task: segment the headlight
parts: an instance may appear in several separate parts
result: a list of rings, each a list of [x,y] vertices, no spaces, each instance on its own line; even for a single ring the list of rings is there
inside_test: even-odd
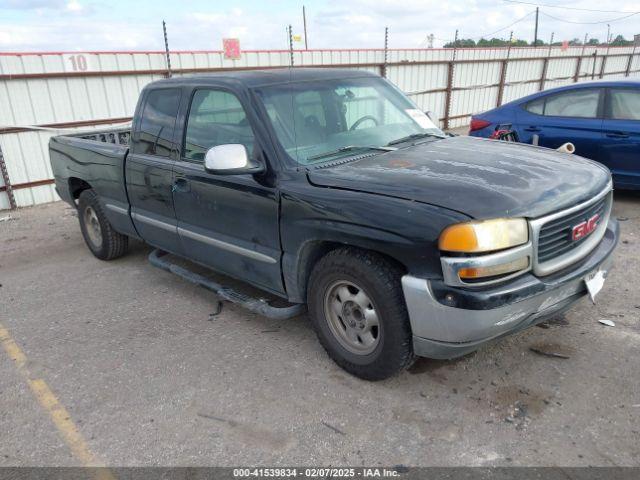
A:
[[[439,238],[439,246],[440,250],[448,252],[477,253],[501,250],[524,244],[528,241],[528,228],[527,221],[521,217],[512,219],[496,219],[481,221],[473,221],[452,225],[444,229]]]

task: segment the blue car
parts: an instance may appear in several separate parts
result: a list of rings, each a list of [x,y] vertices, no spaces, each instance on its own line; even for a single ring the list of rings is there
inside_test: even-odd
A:
[[[544,91],[510,102],[500,107],[472,117],[469,134],[476,137],[495,138],[497,132],[512,132],[517,141],[530,144],[535,142],[537,136],[538,145],[555,149],[568,141],[574,144],[578,155],[595,160],[605,165],[612,171],[615,187],[623,189],[640,189],[640,80],[599,81],[580,83]]]

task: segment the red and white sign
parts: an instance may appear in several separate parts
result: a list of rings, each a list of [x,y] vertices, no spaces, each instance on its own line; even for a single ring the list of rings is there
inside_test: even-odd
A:
[[[238,60],[241,55],[240,47],[240,43],[239,39],[235,38],[224,38],[223,41],[223,50],[225,59]]]
[[[573,227],[572,232],[572,240],[577,241],[585,237],[593,232],[596,228],[598,224],[598,220],[600,219],[600,214],[596,214],[588,219]]]

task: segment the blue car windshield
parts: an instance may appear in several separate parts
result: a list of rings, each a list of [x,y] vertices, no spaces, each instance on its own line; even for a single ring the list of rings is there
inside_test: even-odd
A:
[[[425,136],[445,137],[443,132],[434,125],[430,118],[397,89],[384,80],[376,77],[354,78],[292,83],[259,88],[257,92],[263,103],[278,139],[287,154],[299,164],[308,165],[327,161],[368,150],[388,150],[400,147],[403,143]]]

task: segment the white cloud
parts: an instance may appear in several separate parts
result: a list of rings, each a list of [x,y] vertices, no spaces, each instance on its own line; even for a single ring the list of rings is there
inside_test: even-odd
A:
[[[84,9],[83,5],[82,5],[76,0],[71,0],[67,2],[66,6],[66,10],[70,12],[77,13],[83,11]]]
[[[507,25],[534,10],[534,6],[506,3],[495,0],[462,0],[446,2],[435,0],[330,0],[324,4],[306,8],[310,48],[370,48],[383,46],[385,25],[389,27],[389,41],[392,48],[422,47],[428,34],[435,34],[437,46],[453,38],[457,28],[461,38],[475,37],[502,29],[495,36],[507,38],[512,28],[515,38],[532,40],[534,27],[532,15],[511,27]],[[130,49],[163,50],[161,27],[162,15],[156,11],[137,17],[122,15],[122,10],[112,11],[109,5],[89,0],[0,0],[0,12],[29,9],[43,14],[29,16],[27,20],[0,19],[0,50],[107,50]],[[260,10],[248,0],[238,0],[233,7],[216,7],[206,10],[175,8],[175,15],[166,16],[171,49],[220,49],[223,37],[240,37],[242,49],[287,49],[285,27],[291,23],[295,34],[302,34],[301,8],[277,8]],[[604,40],[607,25],[578,25],[558,22],[541,15],[539,38],[548,39],[553,31],[557,40],[581,37],[586,33]],[[613,14],[546,9],[548,13],[574,21],[601,21],[621,15]],[[596,0],[577,0],[572,6],[588,8],[607,8],[632,11],[639,9],[632,1],[608,6]],[[620,33],[631,39],[640,16],[612,24],[612,34]],[[74,18],[82,14],[82,23]],[[164,4],[165,13],[169,6]]]

